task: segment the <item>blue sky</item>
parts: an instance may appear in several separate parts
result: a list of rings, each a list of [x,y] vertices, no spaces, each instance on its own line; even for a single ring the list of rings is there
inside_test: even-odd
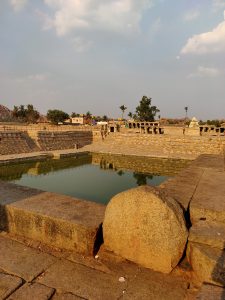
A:
[[[181,117],[185,115],[184,107],[189,106],[189,116],[201,119],[225,118],[225,0],[94,0],[0,0],[0,103],[11,108],[15,105],[32,103],[40,111],[45,114],[48,109],[57,108],[69,112],[85,113],[89,110],[95,115],[106,115],[117,117],[121,115],[119,108],[122,104],[128,106],[127,113],[134,110],[143,95],[151,96],[153,105],[159,106],[161,117]]]

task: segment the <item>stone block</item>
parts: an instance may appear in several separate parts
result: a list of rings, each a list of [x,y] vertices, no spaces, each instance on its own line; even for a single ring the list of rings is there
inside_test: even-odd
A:
[[[5,224],[5,231],[27,238],[42,242],[44,244],[64,249],[71,250],[90,255],[93,255],[97,235],[104,216],[105,206],[92,202],[57,194],[39,191],[32,189],[26,188],[11,184],[4,183],[2,186],[0,183],[0,189],[2,192],[0,195],[0,213],[3,215]],[[29,190],[32,195],[29,197]],[[5,194],[8,198],[3,198]]]
[[[0,268],[6,272],[17,276],[22,278],[27,281],[31,281],[46,269],[57,260],[52,256],[34,249],[28,247],[18,242],[9,239],[4,237],[0,237]]]
[[[225,251],[205,245],[191,242],[189,242],[187,249],[187,257],[189,262],[193,269],[194,273],[199,281],[200,282],[205,282],[214,284],[222,286],[225,286]]]
[[[195,242],[208,245],[212,247],[214,247],[218,248],[222,250],[225,248],[225,225],[224,223],[212,222],[203,221],[199,221],[199,222],[194,224],[191,228],[189,232],[189,236],[188,240],[191,242]]]
[[[196,223],[200,220],[213,221],[225,223],[225,180],[225,172],[215,170],[211,169],[206,169],[203,174],[201,179],[197,187],[196,191],[190,204],[190,216],[192,224]]]
[[[105,247],[119,255],[143,266],[149,268],[166,273],[171,272],[173,268],[177,265],[183,254],[187,238],[187,231],[181,207],[175,200],[165,195],[161,190],[147,186],[144,186],[126,191],[119,194],[112,198],[106,208],[105,216],[103,224],[103,234]]]
[[[8,298],[6,299],[11,300],[19,300],[30,299],[47,300],[51,298],[54,292],[54,289],[37,283],[27,283],[21,287],[17,290]]]
[[[11,294],[20,286],[22,285],[22,279],[17,277],[2,273],[0,273],[0,299],[5,299]]]

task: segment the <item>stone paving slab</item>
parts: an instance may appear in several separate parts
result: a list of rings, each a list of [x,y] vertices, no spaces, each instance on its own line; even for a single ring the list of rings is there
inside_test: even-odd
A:
[[[190,214],[192,225],[200,220],[213,221],[225,223],[225,172],[223,172],[211,169],[205,169],[205,170],[199,183],[190,205]]]
[[[149,300],[177,300],[186,299],[187,293],[187,283],[180,281],[175,278],[169,277],[163,277],[161,273],[155,273],[147,271],[141,271],[137,276],[132,278],[128,283],[128,286],[123,295],[123,299],[128,300],[132,299],[133,300],[140,300],[144,299]]]
[[[87,300],[84,298],[82,298],[71,293],[57,293],[53,296],[52,300]]]
[[[225,225],[224,223],[212,222],[203,221],[199,221],[199,222],[194,224],[191,228],[189,232],[189,236],[188,240],[191,242],[195,242],[208,245],[212,247],[215,247],[223,250],[225,247]]]
[[[142,269],[137,272],[137,269],[126,274],[122,270],[109,274],[93,269],[88,268],[87,266],[76,264],[66,260],[62,260],[51,266],[37,281],[45,285],[50,286],[58,290],[66,291],[83,298],[88,299],[102,300],[103,299],[147,299],[185,299],[187,291],[187,283],[177,277],[169,276],[149,270]],[[58,274],[63,274],[63,276],[59,276]]]
[[[11,296],[6,299],[11,300],[23,300],[28,299],[47,300],[51,298],[54,293],[54,289],[53,289],[37,283],[27,283],[25,284],[14,292]]]
[[[212,155],[203,154],[205,155],[201,155],[192,163],[195,167],[208,168],[214,169],[220,171],[224,171],[225,169],[225,165],[224,156],[220,155]]]
[[[224,300],[225,298],[225,289],[214,285],[207,284],[203,284],[199,292],[196,297],[196,300]]]
[[[105,299],[118,299],[121,295],[127,284],[126,283],[120,283],[117,277],[94,270],[82,265],[76,264],[66,260],[60,260],[46,271],[41,277],[36,281],[43,284],[66,292],[66,291],[86,299],[100,300]],[[59,276],[59,274],[63,274],[63,276]]]
[[[6,274],[0,273],[0,299],[5,299],[11,294],[19,287],[23,284],[22,279],[17,277]]]
[[[0,268],[6,272],[17,276],[29,282],[31,281],[45,270],[51,265],[56,262],[56,259],[52,256],[46,253],[43,253],[35,249],[27,247],[20,243],[10,239],[4,237],[4,238],[0,236]]]
[[[105,253],[104,249],[100,251],[97,259],[92,259],[82,256],[79,258],[78,254],[71,255],[70,259],[77,262],[74,262],[64,259],[57,258],[26,246],[4,236],[0,236],[0,266],[4,271],[12,274],[16,274],[27,281],[33,280],[32,283],[25,282],[21,287],[17,286],[10,290],[10,299],[14,300],[31,299],[39,300],[46,299],[60,300],[99,299],[141,299],[141,300],[162,299],[176,300],[185,299],[185,296],[188,292],[188,282],[181,277],[171,275],[166,275],[146,269],[142,268],[119,257],[114,254]],[[18,282],[19,286],[23,283],[20,277]],[[98,270],[100,264],[106,267]],[[18,278],[10,275],[10,279]]]

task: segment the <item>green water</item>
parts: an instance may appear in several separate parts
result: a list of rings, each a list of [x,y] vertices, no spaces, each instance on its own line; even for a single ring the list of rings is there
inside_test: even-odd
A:
[[[0,167],[0,179],[9,181],[21,185],[75,197],[89,200],[105,204],[116,194],[125,190],[141,185],[146,184],[156,186],[169,178],[168,174],[161,174],[165,163],[168,170],[168,161],[164,161],[164,163],[157,174],[151,172],[152,167],[156,161],[143,160],[144,164],[141,167],[141,160],[135,163],[134,158],[126,159],[122,157],[104,156],[99,157],[95,156],[87,155],[74,158],[69,158],[57,160],[51,160]],[[130,169],[132,165],[135,166],[135,169]],[[148,171],[146,173],[146,165]]]

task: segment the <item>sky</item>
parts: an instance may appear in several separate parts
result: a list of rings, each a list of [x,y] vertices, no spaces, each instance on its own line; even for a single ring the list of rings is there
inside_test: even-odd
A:
[[[48,109],[60,109],[69,113],[85,113],[89,111],[94,115],[107,115],[113,117],[121,116],[120,105],[128,107],[126,113],[133,112],[144,94],[152,99],[152,104],[159,108],[161,117],[181,118],[185,116],[184,107],[188,106],[188,116],[204,120],[220,118],[225,118],[225,0],[30,0],[0,0],[0,103],[12,109],[14,105],[32,104],[44,115]]]

